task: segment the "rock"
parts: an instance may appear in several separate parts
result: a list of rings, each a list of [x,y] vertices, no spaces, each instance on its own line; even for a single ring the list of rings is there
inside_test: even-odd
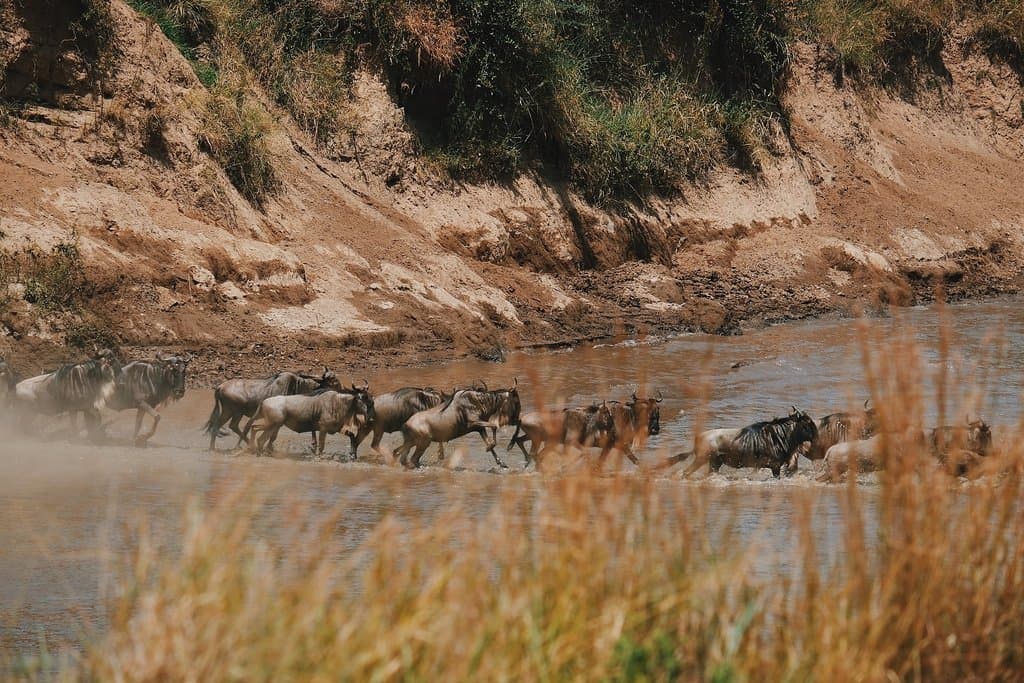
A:
[[[201,266],[195,265],[190,267],[188,272],[191,283],[197,289],[201,291],[210,291],[216,284],[216,279],[212,272]]]
[[[229,300],[241,300],[245,299],[246,295],[234,282],[226,281],[215,287],[216,292],[222,297]]]

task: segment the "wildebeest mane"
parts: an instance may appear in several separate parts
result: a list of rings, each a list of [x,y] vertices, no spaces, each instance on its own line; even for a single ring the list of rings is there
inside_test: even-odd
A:
[[[792,415],[768,421],[754,423],[742,428],[736,439],[737,445],[748,452],[770,452],[777,458],[785,458],[789,456],[790,440],[800,418]]]
[[[63,365],[53,373],[53,377],[49,385],[50,395],[59,402],[68,406],[74,406],[93,403],[106,383],[111,379],[104,376],[103,364],[98,358],[79,363]]]
[[[472,389],[462,389],[456,391],[448,401],[443,405],[441,412],[447,411],[454,405],[457,412],[457,421],[460,428],[464,428],[471,422],[479,420],[487,420],[504,407],[510,399],[510,390],[481,391]]]
[[[161,405],[175,398],[175,390],[173,374],[173,369],[170,364],[163,361],[150,362],[146,361],[135,361],[123,367],[118,377],[117,391],[121,399],[120,403],[133,402],[137,400],[142,400],[154,407]]]
[[[429,409],[437,405],[443,401],[445,395],[441,392],[431,387],[422,388],[414,387],[405,387],[391,393],[396,398],[405,402],[415,412]]]

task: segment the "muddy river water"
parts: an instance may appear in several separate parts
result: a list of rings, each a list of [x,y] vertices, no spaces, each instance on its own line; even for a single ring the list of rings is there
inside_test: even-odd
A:
[[[149,532],[174,548],[185,502],[194,498],[209,506],[242,482],[265,495],[266,528],[273,528],[273,508],[300,502],[323,510],[345,500],[344,546],[353,547],[386,514],[427,519],[447,506],[454,492],[468,508],[484,513],[510,486],[541,496],[540,474],[522,471],[522,455],[503,452],[511,429],[503,430],[500,453],[511,469],[498,473],[475,435],[452,444],[443,467],[430,449],[419,472],[404,472],[366,454],[367,440],[356,463],[308,462],[301,457],[307,438],[281,434],[278,457],[258,459],[226,453],[234,439],[219,439],[224,452],[209,453],[200,429],[211,407],[211,390],[192,390],[182,401],[167,407],[158,432],[146,450],[127,446],[134,414],[107,415],[110,445],[82,445],[69,437],[63,420],[39,440],[7,428],[0,439],[0,654],[37,652],[42,644],[77,643],[102,629],[103,597],[116,567],[138,542],[139,519],[147,520]],[[661,433],[650,441],[642,459],[653,463],[661,456],[690,448],[693,424],[705,414],[707,426],[737,426],[783,414],[794,404],[816,417],[860,403],[866,395],[857,323],[847,319],[786,324],[727,338],[696,335],[665,339],[590,344],[569,350],[520,352],[501,365],[469,360],[446,365],[394,369],[368,377],[376,393],[407,385],[448,387],[480,378],[494,388],[518,379],[526,410],[540,402],[575,405],[595,398],[626,399],[636,385],[663,392]],[[733,526],[736,534],[755,534],[774,553],[755,569],[766,574],[788,570],[784,549],[792,535],[792,495],[812,489],[815,527],[824,561],[841,550],[842,488],[812,484],[807,461],[801,462],[801,473],[789,480],[772,481],[769,472],[729,471],[690,483],[671,470],[655,483],[655,490],[703,498],[710,522]],[[985,402],[980,408],[999,440],[999,427],[1017,425],[1024,366],[1024,318],[1019,299],[1005,299],[950,306],[945,312],[955,349],[948,366],[974,368],[990,377]],[[883,353],[893,337],[908,333],[922,346],[926,378],[939,366],[940,314],[933,308],[898,311],[893,317],[868,321],[870,350]],[[328,452],[347,453],[347,445],[336,436],[328,440]],[[929,399],[924,421],[934,425],[938,410]],[[960,411],[959,396],[950,399],[949,411]],[[394,447],[398,434],[383,442]],[[864,482],[870,504],[871,482]]]

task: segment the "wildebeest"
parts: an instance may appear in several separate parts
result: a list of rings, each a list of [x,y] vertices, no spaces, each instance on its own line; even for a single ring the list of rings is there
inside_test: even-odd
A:
[[[954,474],[961,475],[966,474],[971,465],[976,464],[978,456],[982,457],[987,456],[991,447],[992,437],[990,427],[981,419],[972,421],[968,419],[965,425],[948,425],[937,427],[930,432],[928,441],[933,455]]]
[[[756,423],[737,429],[715,429],[702,432],[695,440],[694,450],[673,456],[660,465],[658,469],[671,466],[694,454],[694,461],[683,474],[687,477],[706,463],[711,471],[717,472],[723,464],[732,467],[770,468],[774,477],[779,477],[783,466],[791,473],[796,470],[796,460],[801,448],[812,443],[817,433],[815,422],[810,416],[794,407],[789,416]]]
[[[230,421],[229,428],[239,436],[237,446],[248,440],[245,432],[239,429],[241,418],[254,416],[262,400],[273,396],[307,394],[320,389],[340,390],[342,386],[334,373],[325,367],[320,377],[290,372],[279,372],[269,377],[260,379],[234,379],[223,382],[215,390],[215,404],[204,430],[210,437],[210,450],[214,450],[216,438],[220,435],[221,426]]]
[[[816,477],[816,481],[834,481],[843,474],[850,470],[855,463],[857,472],[866,473],[876,471],[882,467],[880,452],[882,441],[882,435],[878,434],[866,439],[841,441],[829,447],[824,457],[822,472]]]
[[[298,433],[313,432],[318,441],[315,450],[316,455],[323,455],[327,434],[334,434],[351,425],[358,429],[374,417],[374,401],[367,386],[357,388],[353,386],[352,390],[337,391],[328,389],[319,390],[307,395],[279,395],[266,398],[260,404],[255,414],[246,424],[246,433],[251,429],[256,445],[256,455],[271,453],[279,431],[283,425]]]
[[[660,432],[660,404],[663,399],[660,393],[657,398],[638,398],[635,390],[627,403],[623,404],[613,401],[608,403],[614,420],[615,432],[615,440],[606,444],[600,456],[600,462],[603,462],[613,447],[618,448],[635,466],[640,464],[632,449],[636,440],[656,435]]]
[[[370,448],[378,452],[383,434],[399,431],[408,419],[418,412],[437,406],[449,398],[443,392],[430,388],[406,387],[374,397],[374,414],[371,420],[361,425],[356,433],[349,433],[351,448],[351,458],[355,460],[358,447],[370,432],[374,432]]]
[[[965,425],[949,425],[937,427],[930,432],[929,442],[934,454],[940,454],[954,447],[971,451],[983,456],[987,455],[992,443],[991,429],[983,420],[979,419],[972,421],[968,420]]]
[[[185,392],[185,378],[188,364],[193,360],[191,355],[180,356],[172,355],[168,356],[158,353],[155,361],[137,361],[129,363],[123,367],[113,394],[107,402],[107,407],[119,411],[136,409],[135,428],[133,438],[137,446],[142,446],[154,435],[161,417],[156,409],[170,401],[182,398]],[[139,436],[144,414],[149,414],[153,421],[149,432]]]
[[[447,402],[415,414],[402,426],[403,442],[394,453],[405,467],[418,467],[423,453],[430,444],[435,441],[441,443],[441,456],[443,459],[443,444],[454,439],[472,432],[479,433],[497,464],[503,468],[508,467],[496,456],[494,439],[486,434],[486,428],[496,431],[499,426],[518,424],[520,418],[521,404],[516,385],[508,389],[485,391],[467,389],[457,390]],[[410,461],[407,456],[412,448],[416,448]]]
[[[924,443],[924,435],[919,429],[909,428],[900,433],[876,434],[870,438],[840,442],[830,447],[825,455],[821,473],[816,477],[816,481],[834,481],[856,465],[856,470],[861,473],[875,472],[886,468],[887,462],[885,456],[903,457],[906,453],[906,449],[920,449]]]
[[[606,402],[583,407],[569,408],[560,411],[532,412],[522,415],[507,448],[509,451],[517,444],[524,455],[524,468],[534,460],[540,468],[543,455],[557,443],[567,446],[584,448],[594,446],[606,447],[615,442],[616,437],[614,417]],[[528,453],[524,445],[526,441],[531,441],[531,448]]]
[[[838,443],[842,442],[867,439],[874,435],[878,428],[876,409],[869,407],[869,400],[865,400],[863,411],[859,413],[847,412],[840,412],[827,415],[817,422],[817,436],[805,456],[811,460],[819,460],[824,458],[829,448]]]
[[[96,351],[94,358],[83,362],[63,365],[55,371],[23,380],[15,385],[15,400],[20,408],[49,415],[83,412],[90,434],[95,435],[100,423],[99,412],[115,391],[117,378],[120,372],[120,362],[110,349]],[[31,421],[31,414],[24,414],[24,418]]]

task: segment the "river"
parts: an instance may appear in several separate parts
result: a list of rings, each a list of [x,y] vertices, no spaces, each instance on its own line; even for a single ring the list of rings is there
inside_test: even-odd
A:
[[[135,414],[107,415],[110,445],[83,445],[69,438],[63,419],[38,439],[7,428],[0,439],[0,519],[0,654],[35,653],[42,645],[74,647],[103,628],[104,601],[117,570],[138,542],[141,519],[149,532],[173,553],[186,501],[194,498],[210,506],[235,487],[247,486],[262,500],[262,529],[274,533],[276,511],[297,504],[324,511],[344,501],[343,547],[352,548],[387,514],[426,519],[447,507],[455,495],[467,509],[483,514],[511,486],[539,496],[541,477],[559,475],[523,472],[521,454],[503,452],[510,429],[498,450],[511,469],[498,471],[475,435],[453,443],[443,466],[430,448],[419,472],[402,471],[366,454],[370,440],[364,443],[358,463],[309,462],[302,455],[308,437],[281,434],[276,458],[228,454],[234,439],[219,439],[224,452],[209,453],[201,429],[211,407],[211,390],[190,390],[184,399],[165,408],[159,430],[147,449],[127,446]],[[515,352],[504,365],[466,359],[444,365],[394,368],[367,378],[376,393],[407,385],[447,387],[483,378],[493,389],[518,379],[525,410],[539,404],[576,404],[603,398],[625,400],[636,387],[649,394],[662,391],[662,430],[641,457],[647,462],[690,447],[695,421],[711,426],[738,426],[784,414],[794,405],[816,417],[860,404],[867,395],[859,340],[866,334],[871,354],[887,354],[893,339],[905,335],[919,343],[925,364],[925,396],[933,395],[932,378],[943,359],[938,333],[945,318],[954,351],[945,358],[949,371],[989,377],[983,404],[975,407],[993,427],[997,443],[1000,428],[1017,424],[1024,357],[1024,318],[1016,298],[951,305],[942,314],[934,308],[899,310],[891,317],[866,321],[830,320],[785,324],[727,338],[698,335],[592,344],[568,350]],[[791,496],[809,494],[824,564],[841,551],[842,487],[815,485],[809,476],[812,465],[802,460],[800,475],[777,482],[767,472],[731,471],[683,483],[677,470],[661,474],[653,489],[700,498],[712,521],[742,537],[757,536],[770,551],[754,570],[768,575],[791,567],[785,551],[793,533]],[[934,400],[925,401],[925,423],[933,425],[940,412]],[[328,453],[347,453],[347,442],[331,436]],[[953,390],[946,410],[951,416],[965,409]],[[863,480],[870,506],[871,477]],[[383,442],[395,446],[397,434]]]

